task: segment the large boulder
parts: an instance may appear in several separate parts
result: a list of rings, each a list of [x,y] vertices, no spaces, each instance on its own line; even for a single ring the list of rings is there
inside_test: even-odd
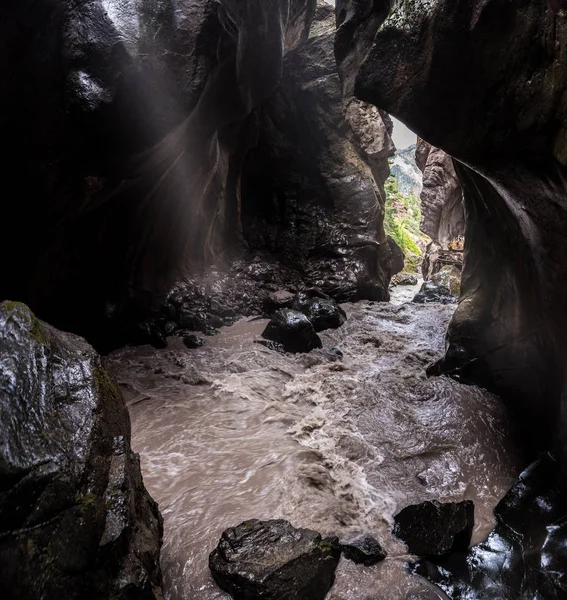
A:
[[[209,564],[213,577],[219,586],[237,600],[324,600],[334,581],[334,574],[340,558],[340,549],[337,537],[323,537],[315,531],[294,528],[289,522],[282,520],[263,521],[251,520],[224,531],[216,549],[210,555]]]
[[[314,349],[322,347],[322,343],[312,324],[303,313],[289,309],[279,309],[274,315],[272,319],[268,324],[262,334],[265,339],[281,344],[285,351],[295,353],[309,352]]]
[[[474,524],[474,505],[471,500],[457,503],[440,503],[436,501],[428,501],[417,505],[407,506],[394,517],[394,534],[404,541],[410,553],[420,556],[442,556],[452,552],[463,552],[467,550],[470,543]]]
[[[376,108],[351,97],[343,99],[333,48],[335,29],[334,8],[325,2],[319,2],[309,37],[285,57],[281,85],[271,99],[258,111],[259,133],[257,147],[248,153],[244,164],[242,197],[243,233],[250,247],[255,251],[268,250],[285,264],[297,268],[306,287],[318,287],[340,302],[362,299],[386,300],[392,270],[392,251],[383,228],[384,202],[383,184],[389,173],[387,158],[394,153],[388,122]]]
[[[157,600],[162,599],[159,560],[162,535],[162,520],[156,504],[144,488],[138,456],[130,449],[130,424],[128,412],[119,389],[102,365],[100,358],[83,339],[61,332],[38,320],[25,305],[5,301],[0,306],[0,564],[0,596],[16,600],[30,600],[60,598],[72,600],[99,600],[103,598]]]
[[[303,313],[309,320],[312,324],[316,332],[319,332],[331,328],[335,329],[343,325],[346,320],[346,314],[342,308],[331,298],[319,290],[315,289],[300,291],[294,298],[291,308],[296,311]]]
[[[417,0],[408,2],[337,0],[338,27],[336,52],[347,95],[353,87],[359,98],[393,114],[424,139],[451,156],[464,191],[466,223],[466,249],[460,302],[448,331],[448,354],[465,358],[460,366],[461,376],[500,392],[529,430],[526,442],[541,446],[555,445],[567,468],[567,419],[560,417],[566,411],[567,316],[563,298],[567,280],[567,262],[564,257],[567,222],[567,88],[557,83],[567,80],[567,24],[558,2],[486,0],[480,3],[469,0]]]

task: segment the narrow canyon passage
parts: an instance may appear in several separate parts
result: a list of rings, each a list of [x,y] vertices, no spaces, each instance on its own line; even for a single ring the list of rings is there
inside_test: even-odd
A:
[[[230,598],[209,578],[208,557],[223,530],[249,518],[286,518],[296,526],[340,535],[361,530],[378,536],[389,553],[387,560],[373,567],[356,566],[342,558],[331,594],[345,600],[369,598],[405,598],[414,591],[421,598],[441,598],[441,592],[405,570],[406,550],[390,533],[393,514],[408,504],[434,498],[443,501],[473,500],[475,504],[475,541],[484,538],[493,527],[492,509],[517,476],[521,465],[500,400],[485,391],[444,378],[426,379],[425,367],[442,354],[444,332],[455,306],[375,303],[365,301],[344,306],[349,318],[342,328],[322,333],[323,348],[304,355],[279,354],[254,343],[265,326],[265,320],[243,319],[210,338],[204,347],[189,351],[178,338],[171,338],[169,349],[125,348],[112,354],[107,361],[126,397],[132,420],[133,449],[140,454],[145,484],[158,503],[166,523],[162,560],[165,596],[169,600]]]

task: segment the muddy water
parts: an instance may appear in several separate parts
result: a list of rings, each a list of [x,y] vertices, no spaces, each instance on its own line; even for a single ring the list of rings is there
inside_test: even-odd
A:
[[[126,395],[132,419],[134,450],[140,453],[146,486],[159,504],[165,520],[165,539],[162,558],[167,600],[208,600],[229,598],[210,579],[206,561],[223,529],[250,518],[288,518],[294,525],[340,535],[350,531],[367,531],[377,536],[390,554],[386,561],[372,568],[357,567],[342,558],[332,593],[344,600],[427,598],[444,598],[419,578],[405,572],[406,550],[390,533],[392,515],[408,504],[434,498],[442,501],[472,499],[476,507],[475,540],[481,539],[492,527],[492,508],[518,473],[519,465],[500,401],[484,391],[443,378],[425,379],[424,368],[442,354],[443,334],[453,308],[436,305],[346,304],[349,320],[340,330],[322,333],[324,349],[305,355],[280,355],[254,343],[267,322],[243,320],[208,339],[205,347],[189,351],[175,338],[163,352],[148,348],[124,349],[111,356],[109,362]],[[339,359],[327,349],[339,346],[344,356]]]

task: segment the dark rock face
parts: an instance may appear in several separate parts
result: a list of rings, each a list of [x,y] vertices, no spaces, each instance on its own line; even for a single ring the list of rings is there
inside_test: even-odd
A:
[[[314,349],[322,347],[322,343],[312,324],[305,315],[297,311],[286,309],[278,310],[262,334],[265,339],[277,342],[283,346],[287,352],[297,353],[308,352]]]
[[[364,298],[382,300],[388,299],[388,283],[392,273],[391,250],[382,226],[384,205],[382,187],[388,175],[387,158],[394,150],[387,125],[378,110],[351,97],[343,99],[333,49],[335,22],[333,7],[320,1],[308,39],[285,57],[282,83],[277,91],[258,113],[259,133],[257,147],[248,153],[244,167],[242,198],[243,233],[252,251],[269,251],[286,265],[300,270],[303,286],[318,287],[340,302]]]
[[[138,457],[130,450],[130,422],[124,401],[118,388],[103,368],[99,357],[89,345],[78,337],[60,332],[40,321],[22,304],[6,302],[0,304],[0,429],[2,433],[0,466],[0,596],[12,599],[62,598],[74,600],[107,598],[157,600],[162,598],[159,560],[162,532],[162,521],[156,504],[144,489]]]
[[[416,163],[423,173],[423,188],[420,196],[422,212],[421,230],[444,249],[449,249],[449,245],[452,241],[465,235],[465,223],[462,188],[454,168],[452,158],[440,149],[434,147],[419,138],[416,150]]]
[[[431,303],[454,304],[458,302],[458,295],[452,292],[449,288],[444,285],[436,283],[432,281],[427,281],[422,284],[421,290],[415,295],[412,301],[421,304]]]
[[[6,6],[0,26],[0,80],[4,81],[0,133],[10,153],[0,166],[4,197],[15,199],[3,207],[3,221],[12,224],[0,238],[2,255],[10,255],[0,283],[0,298],[13,297],[24,300],[42,317],[63,328],[83,334],[97,342],[110,337],[104,323],[140,322],[157,308],[181,267],[201,264],[221,243],[228,247],[240,236],[237,184],[244,152],[255,140],[255,126],[249,115],[273,94],[281,79],[283,56],[306,37],[316,0],[167,0],[156,2],[129,0],[38,0],[26,0]]]
[[[303,313],[310,321],[317,332],[332,328],[335,329],[343,325],[346,320],[346,314],[342,308],[331,298],[319,290],[313,289],[299,292],[294,298],[291,309]]]
[[[460,303],[448,332],[448,347],[462,347],[469,360],[461,366],[469,380],[479,382],[503,395],[530,429],[530,441],[547,446],[553,438],[567,468],[567,421],[559,415],[565,411],[567,314],[561,293],[567,280],[567,264],[563,253],[567,231],[567,151],[565,86],[555,83],[567,78],[567,24],[555,3],[527,0],[512,3],[490,0],[480,3],[450,0],[399,2],[387,18],[392,2],[361,3],[354,0],[337,1],[339,29],[335,48],[345,84],[356,84],[357,96],[398,117],[421,137],[456,159],[455,168],[464,190],[467,244]]]
[[[323,538],[316,532],[305,529],[296,529],[289,522],[281,520],[265,521],[251,520],[224,531],[217,547],[210,555],[209,564],[213,577],[219,586],[237,600],[323,600],[334,582],[334,575],[340,556],[338,537]]]
[[[441,588],[452,598],[480,598],[488,600],[516,600],[527,598],[542,600],[559,600],[567,598],[567,500],[560,490],[558,465],[547,454],[527,469],[495,509],[497,525],[486,541],[472,547],[465,553],[455,554],[440,560],[419,562],[412,567],[418,573],[427,577]]]
[[[352,561],[357,564],[362,564],[366,566],[370,566],[379,562],[385,559],[387,554],[378,541],[370,535],[365,535],[341,541],[341,549],[343,554],[347,559]]]
[[[391,275],[393,276],[400,272],[404,269],[405,262],[405,258],[404,254],[402,250],[391,236],[387,236],[387,240],[392,254],[391,269]]]
[[[195,335],[191,334],[184,337],[183,342],[186,347],[190,349],[194,349],[202,346],[206,343],[203,339]]]
[[[471,539],[474,523],[474,504],[470,501],[465,501],[458,503],[447,503],[443,504],[436,501],[429,501],[418,505],[408,506],[394,517],[395,523],[394,534],[406,544],[410,553],[420,556],[442,556],[452,552],[463,552],[467,550]]]

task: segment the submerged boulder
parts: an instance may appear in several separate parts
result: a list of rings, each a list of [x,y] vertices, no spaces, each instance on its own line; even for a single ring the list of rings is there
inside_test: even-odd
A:
[[[104,369],[96,352],[81,338],[61,332],[38,320],[25,305],[4,301],[0,306],[0,554],[0,596],[14,600],[30,600],[59,598],[67,600],[98,600],[102,598],[157,600],[162,598],[159,559],[162,536],[162,520],[156,504],[144,488],[138,457],[130,448],[130,420],[124,401],[118,387]]]
[[[465,501],[458,503],[440,503],[436,501],[428,501],[421,504],[406,507],[394,517],[395,524],[394,534],[406,544],[410,553],[420,556],[443,556],[450,552],[467,550],[471,539],[474,523],[474,504],[470,501]]]
[[[496,507],[494,513],[498,524],[485,541],[472,547],[465,553],[461,553],[433,560],[423,560],[411,565],[414,571],[426,577],[440,587],[450,598],[481,598],[485,600],[515,600],[527,598],[538,600],[562,600],[567,597],[567,499],[565,491],[561,491],[558,465],[547,453],[528,468]]]
[[[303,313],[310,321],[317,332],[332,328],[335,329],[343,325],[346,320],[346,314],[342,308],[330,297],[326,294],[316,289],[300,291],[293,300],[291,308],[296,311]]]
[[[306,316],[300,312],[288,309],[282,309],[277,311],[272,319],[266,327],[262,335],[265,339],[280,343],[286,351],[294,353],[309,352],[314,349],[323,347],[321,340],[315,331],[312,324]]]
[[[335,571],[340,557],[339,539],[333,536],[324,538],[317,532],[305,529],[296,529],[289,522],[282,520],[261,521],[251,520],[224,531],[216,549],[210,554],[209,564],[213,577],[219,586],[237,600],[323,600],[334,582]]]
[[[378,541],[373,537],[369,535],[361,535],[355,537],[342,540],[340,545],[343,555],[348,559],[357,564],[362,564],[366,566],[370,566],[379,562],[385,559],[387,554]]]

